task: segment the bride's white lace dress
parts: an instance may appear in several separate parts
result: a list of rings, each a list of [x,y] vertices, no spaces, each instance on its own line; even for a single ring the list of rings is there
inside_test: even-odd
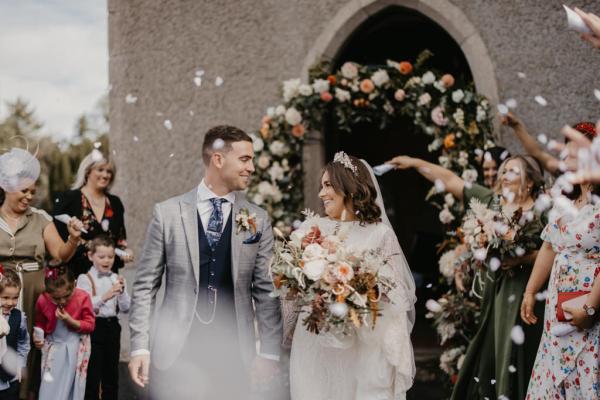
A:
[[[416,300],[413,280],[394,232],[388,225],[381,223],[362,226],[357,222],[338,222],[325,218],[318,218],[318,225],[324,235],[332,234],[336,229],[347,230],[347,238],[343,244],[357,250],[380,248],[391,257],[389,263],[381,269],[380,273],[394,280],[396,287],[389,294],[391,302],[383,303],[382,317],[378,319],[375,330],[365,327],[360,329],[357,335],[339,341],[329,335],[318,335],[308,332],[302,324],[306,314],[300,313],[292,341],[290,368],[290,379],[292,400],[391,400],[404,399],[407,391],[412,385],[415,369],[410,333],[414,322],[414,304]]]

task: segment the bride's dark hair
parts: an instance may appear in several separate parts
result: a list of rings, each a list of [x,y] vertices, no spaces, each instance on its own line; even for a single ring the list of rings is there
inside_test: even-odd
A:
[[[339,161],[331,161],[324,167],[321,176],[322,177],[326,171],[329,176],[329,180],[332,187],[336,192],[343,195],[345,204],[351,206],[355,213],[355,217],[360,221],[361,225],[381,222],[381,215],[382,211],[376,203],[377,193],[367,168],[359,159],[353,156],[347,155],[348,159],[356,172],[353,171],[350,167]]]

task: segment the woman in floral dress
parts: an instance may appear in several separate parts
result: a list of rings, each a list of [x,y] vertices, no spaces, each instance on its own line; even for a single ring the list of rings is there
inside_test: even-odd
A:
[[[582,190],[581,196],[575,204],[581,207],[576,215],[562,215],[550,222],[543,231],[542,237],[545,241],[538,257],[524,296],[521,314],[524,321],[530,324],[536,323],[537,319],[531,310],[541,281],[550,274],[544,318],[544,329],[528,390],[527,399],[600,399],[600,325],[598,321],[598,313],[588,316],[584,310],[573,311],[574,323],[584,330],[576,329],[562,336],[557,336],[555,331],[557,326],[566,324],[557,320],[557,300],[559,292],[590,291],[597,285],[596,278],[600,270],[600,205],[587,204],[587,198],[590,188]],[[586,305],[598,310],[599,306],[590,296]]]

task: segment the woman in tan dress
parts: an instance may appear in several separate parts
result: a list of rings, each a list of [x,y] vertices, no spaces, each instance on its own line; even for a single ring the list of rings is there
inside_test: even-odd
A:
[[[51,258],[66,261],[72,257],[77,247],[81,233],[82,223],[74,217],[68,223],[69,237],[66,244],[61,238],[50,216],[45,211],[29,206],[36,191],[35,183],[39,175],[40,168],[37,159],[25,150],[14,148],[0,157],[0,264],[5,268],[14,269],[20,274],[22,281],[22,290],[19,305],[26,316],[30,335],[34,318],[34,309],[37,298],[44,290],[44,273],[43,264],[48,254]],[[34,376],[35,366],[34,360],[38,352],[31,350],[28,360],[26,377]],[[21,398],[33,389],[33,393],[27,397],[36,398],[35,388],[29,388],[31,379],[27,379],[22,382]]]

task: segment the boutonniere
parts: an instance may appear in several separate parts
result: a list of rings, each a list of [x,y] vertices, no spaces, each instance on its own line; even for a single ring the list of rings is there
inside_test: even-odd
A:
[[[256,234],[257,228],[256,217],[255,213],[250,214],[247,208],[241,208],[235,217],[235,219],[237,226],[236,234],[238,234],[242,231],[249,231],[253,234]]]

